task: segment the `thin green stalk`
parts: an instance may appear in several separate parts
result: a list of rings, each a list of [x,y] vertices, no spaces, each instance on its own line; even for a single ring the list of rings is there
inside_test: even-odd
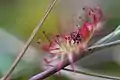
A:
[[[114,80],[120,80],[120,77],[116,77],[104,75],[100,74],[87,72],[82,71],[78,70],[80,71],[76,70],[74,70],[66,68],[63,68],[63,70],[76,73],[81,74],[92,76],[101,78]]]

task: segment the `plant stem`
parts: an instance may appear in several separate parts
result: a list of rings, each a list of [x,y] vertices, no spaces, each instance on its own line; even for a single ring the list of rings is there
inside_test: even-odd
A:
[[[75,73],[80,74],[82,74],[92,76],[102,78],[115,80],[120,80],[120,78],[118,77],[116,77],[104,75],[93,73],[83,71],[70,69],[68,68],[64,68],[61,70],[63,70]],[[53,65],[49,65],[47,66],[54,67]]]
[[[21,51],[16,59],[13,63],[10,69],[7,73],[1,80],[5,80],[9,77],[16,67],[20,61],[21,59],[24,55],[30,45],[37,33],[40,27],[42,27],[42,26],[49,14],[53,8],[57,0],[53,0],[50,4],[48,8],[47,8],[43,17],[39,24],[37,25],[31,34],[31,35],[27,41],[25,45]]]
[[[75,62],[86,56],[87,56],[97,51],[107,48],[115,46],[120,45],[120,40],[118,40],[116,41],[104,44],[92,46],[86,49],[86,50],[79,54],[73,56],[74,62]],[[55,67],[50,67],[50,68],[36,75],[29,79],[30,80],[42,80],[54,74],[62,69],[65,69],[63,68],[67,66],[71,64],[70,63],[68,59],[66,59],[60,67],[59,70],[57,65],[53,66]]]
[[[104,75],[93,73],[81,71],[69,69],[68,68],[64,68],[62,69],[67,71],[76,73],[81,74],[92,76],[102,78],[115,80],[120,80],[120,78],[119,77],[115,77]]]

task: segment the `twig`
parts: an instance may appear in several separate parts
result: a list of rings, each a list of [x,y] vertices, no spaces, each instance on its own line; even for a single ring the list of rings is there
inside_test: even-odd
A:
[[[82,74],[92,76],[102,78],[115,80],[120,80],[120,77],[116,77],[105,75],[93,73],[83,71],[70,69],[68,68],[64,68],[61,70],[63,70],[76,73],[78,74]],[[49,65],[47,66],[54,67],[53,65]]]
[[[120,40],[118,40],[116,41],[104,44],[98,45],[97,45],[90,47],[81,53],[77,55],[72,56],[74,57],[74,62],[75,62],[88,55],[92,54],[92,53],[106,48],[113,47],[113,46],[120,45]],[[65,60],[59,69],[58,69],[57,65],[53,67],[51,67],[43,72],[40,73],[36,75],[29,79],[30,80],[42,80],[48,77],[61,70],[61,69],[65,69],[63,68],[67,66],[71,63],[67,60],[69,59]]]
[[[49,14],[53,8],[57,0],[53,0],[50,4],[48,8],[47,8],[43,17],[39,24],[37,25],[31,34],[31,35],[27,41],[25,45],[21,51],[16,59],[13,63],[10,69],[7,73],[1,80],[5,80],[9,77],[16,67],[25,53],[33,40],[38,31],[41,26],[42,28],[42,26]]]
[[[120,80],[120,77],[116,77],[110,76],[99,74],[93,73],[82,71],[78,70],[80,71],[76,70],[74,70],[66,68],[64,68],[62,69],[67,71],[76,73],[81,74],[92,76],[102,78],[115,80]]]

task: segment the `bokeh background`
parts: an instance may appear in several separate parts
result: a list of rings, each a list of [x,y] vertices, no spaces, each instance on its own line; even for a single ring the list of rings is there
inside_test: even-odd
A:
[[[66,0],[58,0],[58,1],[55,7],[45,22],[43,26],[39,31],[37,35],[28,50],[23,58],[20,62],[18,66],[15,70],[12,75],[12,80],[27,80],[32,76],[44,70],[43,66],[44,66],[43,58],[46,54],[40,49],[40,45],[36,43],[38,38],[40,38],[45,42],[47,41],[42,33],[42,31],[46,31],[50,38],[51,37],[58,33],[61,34],[69,33],[75,29],[75,25],[79,22],[77,18],[82,15],[82,7],[87,6],[95,6],[99,5],[102,9],[104,12],[105,16],[107,16],[107,20],[103,27],[104,27],[102,31],[98,34],[100,35],[93,38],[91,43],[93,43],[104,36],[108,34],[117,27],[120,23],[120,9],[119,11],[120,5],[120,1],[118,0]],[[45,10],[51,1],[52,0],[4,0],[0,0],[0,76],[1,78],[5,74],[12,64],[18,54],[23,46],[30,35],[32,31],[39,22],[43,15]],[[120,55],[119,50],[120,46],[119,46],[111,48],[102,50],[102,51],[97,52],[94,54],[84,58],[76,63],[76,69],[80,70],[84,70],[84,71],[97,73],[114,76],[120,76]],[[104,79],[93,77],[88,76],[80,74],[77,74],[65,71],[62,71],[63,75],[63,80],[107,80],[105,79]],[[59,76],[55,75],[53,75],[53,76],[45,80],[58,80]],[[119,39],[119,36],[117,36],[117,39]]]

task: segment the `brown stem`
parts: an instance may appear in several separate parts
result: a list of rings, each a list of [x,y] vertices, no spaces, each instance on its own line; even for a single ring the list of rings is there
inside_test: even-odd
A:
[[[86,56],[87,56],[93,53],[94,52],[101,50],[106,48],[111,47],[118,45],[120,45],[120,40],[118,40],[116,41],[104,44],[98,45],[97,45],[90,47],[81,53],[77,55],[75,55],[73,56],[74,60],[74,62],[75,62]],[[71,64],[70,63],[68,60],[67,61],[66,59],[58,70],[58,66],[57,65],[53,67],[51,67],[48,69],[40,73],[39,73],[28,80],[42,80],[54,74],[62,69],[65,69],[63,68]]]
[[[27,41],[25,45],[21,51],[16,59],[13,63],[11,67],[7,73],[6,74],[1,80],[5,80],[9,77],[16,67],[20,61],[21,59],[24,55],[30,45],[38,31],[41,26],[42,28],[42,26],[49,14],[53,8],[57,0],[53,0],[50,4],[48,8],[47,8],[43,17],[39,24],[37,25],[31,34],[31,35]]]

